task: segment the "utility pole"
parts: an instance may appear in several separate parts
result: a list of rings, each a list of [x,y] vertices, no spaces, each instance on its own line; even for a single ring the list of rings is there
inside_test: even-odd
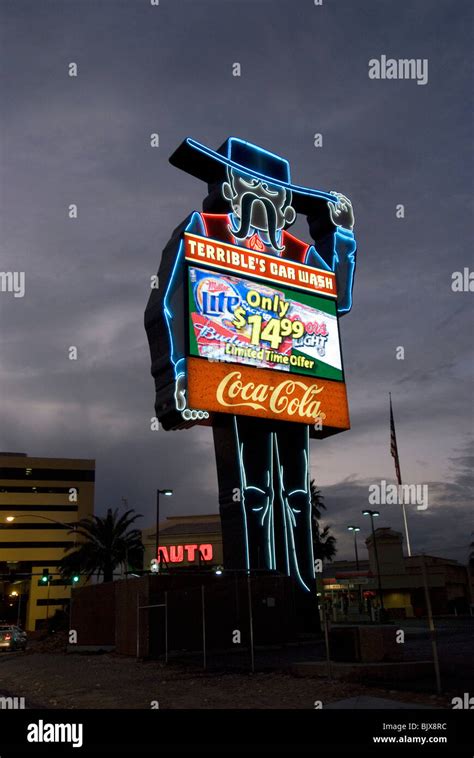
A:
[[[380,515],[379,511],[367,509],[362,511],[363,515],[370,516],[371,522],[371,526],[372,536],[374,547],[374,552],[375,556],[377,573],[378,583],[378,590],[382,620],[385,620],[385,612],[383,596],[381,582],[381,577],[379,560],[377,546],[375,530],[374,525],[374,517],[378,517]]]
[[[431,603],[427,578],[425,559],[424,553],[420,556],[421,560],[421,565],[424,588],[425,598],[431,641],[436,682],[437,692],[439,695],[441,692],[441,688],[440,671],[435,628],[433,619]]]
[[[166,496],[170,496],[174,493],[172,489],[156,489],[156,522],[155,545],[155,558],[160,562],[160,558],[158,553],[159,549],[159,530],[160,508],[160,493]]]

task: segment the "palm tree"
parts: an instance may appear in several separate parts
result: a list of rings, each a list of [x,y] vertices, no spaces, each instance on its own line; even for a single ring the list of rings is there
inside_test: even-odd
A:
[[[59,569],[63,578],[68,580],[74,573],[84,573],[89,579],[95,572],[102,573],[104,582],[112,581],[114,569],[124,564],[133,568],[142,568],[144,549],[139,529],[128,529],[141,515],[135,513],[133,509],[127,510],[122,516],[118,517],[118,508],[114,512],[110,507],[105,518],[94,515],[79,520],[75,526],[70,532],[78,535],[84,539],[74,548],[65,548],[69,553],[61,559]]]
[[[320,526],[320,521],[322,517],[322,510],[326,510],[326,508],[321,491],[317,487],[315,481],[311,479],[310,486],[310,493],[312,509],[312,523],[314,554],[316,559],[326,560],[331,561],[336,554],[337,550],[336,543],[336,538],[330,534],[330,526],[328,525],[321,529]]]

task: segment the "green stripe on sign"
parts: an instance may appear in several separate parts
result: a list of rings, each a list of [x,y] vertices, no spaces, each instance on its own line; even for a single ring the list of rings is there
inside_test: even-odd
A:
[[[331,380],[342,381],[344,379],[342,370],[334,367],[317,358],[316,363],[316,367],[310,370],[306,370],[298,367],[291,368],[291,373],[296,373],[308,375],[318,378],[333,379]],[[308,356],[306,353],[293,349],[292,354],[296,356],[302,356],[306,358],[310,358],[314,360],[313,356]]]
[[[281,287],[281,291],[285,294],[286,299],[314,308],[334,316],[336,316],[336,300],[327,298],[315,294],[292,291],[289,290],[284,287]]]

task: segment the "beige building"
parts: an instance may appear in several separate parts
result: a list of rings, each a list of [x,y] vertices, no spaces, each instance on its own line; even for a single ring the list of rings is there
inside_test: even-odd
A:
[[[39,624],[54,615],[55,610],[67,608],[70,597],[70,586],[65,586],[58,573],[58,565],[67,547],[74,544],[75,536],[69,532],[74,523],[94,511],[95,460],[86,459],[46,458],[30,457],[23,453],[0,453],[0,584],[2,595],[0,618],[16,623],[19,619],[27,630],[35,630]],[[40,580],[45,569],[51,578],[46,584]]]
[[[425,597],[421,556],[416,555],[409,557],[403,555],[403,539],[402,534],[390,528],[379,528],[375,530],[384,604],[390,618],[409,618],[426,614]],[[160,523],[159,534],[160,557],[171,569],[198,567],[202,565],[224,565],[220,519],[218,514],[205,515],[173,516]],[[359,599],[366,612],[370,604],[378,606],[378,580],[373,540],[371,535],[365,540],[370,560],[348,561],[335,561],[326,563],[323,576],[324,594],[342,618],[345,614],[345,598],[352,607],[359,606]],[[427,555],[424,559],[433,613],[437,615],[467,612],[470,604],[469,572],[467,567],[453,559]],[[145,548],[144,568],[149,569],[151,560],[156,557],[156,526],[142,530],[142,537]]]
[[[223,563],[222,541],[220,517],[217,513],[207,515],[179,516],[169,517],[159,525],[159,537],[160,559],[173,568],[206,565],[219,565]],[[144,562],[144,569],[149,568],[152,559],[156,557],[156,526],[142,530],[142,539],[145,547]]]
[[[375,532],[380,571],[381,585],[385,609],[391,618],[409,618],[426,614],[426,604],[422,562],[424,562],[427,583],[433,614],[438,615],[458,613],[467,613],[471,602],[468,567],[455,560],[429,555],[414,555],[410,557],[403,555],[403,539],[402,534],[390,528],[377,528]],[[360,560],[358,570],[355,563],[350,561],[335,561],[326,565],[324,573],[324,584],[326,593],[337,601],[342,593],[349,594],[355,602],[360,591],[364,597],[372,597],[378,605],[378,579],[377,566],[372,534],[365,540],[370,560]]]

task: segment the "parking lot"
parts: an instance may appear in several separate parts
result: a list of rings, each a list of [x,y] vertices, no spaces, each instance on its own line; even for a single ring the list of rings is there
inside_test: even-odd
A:
[[[292,663],[303,660],[322,660],[325,654],[323,642],[281,648],[257,649],[255,655],[256,673],[251,674],[248,652],[244,651],[239,655],[209,653],[207,671],[202,670],[202,658],[198,655],[172,656],[168,665],[158,661],[145,662],[112,654],[66,654],[64,642],[59,638],[42,642],[30,641],[26,652],[0,653],[0,695],[25,697],[26,707],[67,708],[147,708],[155,707],[165,708],[281,708],[312,709],[317,701],[325,704],[355,696],[394,698],[403,702],[444,708],[451,707],[451,699],[471,690],[474,679],[474,629],[473,618],[438,623],[438,646],[443,696],[435,696],[434,675],[426,680],[407,683],[388,682],[385,687],[295,677],[290,672]],[[406,638],[404,653],[407,660],[430,659],[431,643],[424,627],[413,624]]]

